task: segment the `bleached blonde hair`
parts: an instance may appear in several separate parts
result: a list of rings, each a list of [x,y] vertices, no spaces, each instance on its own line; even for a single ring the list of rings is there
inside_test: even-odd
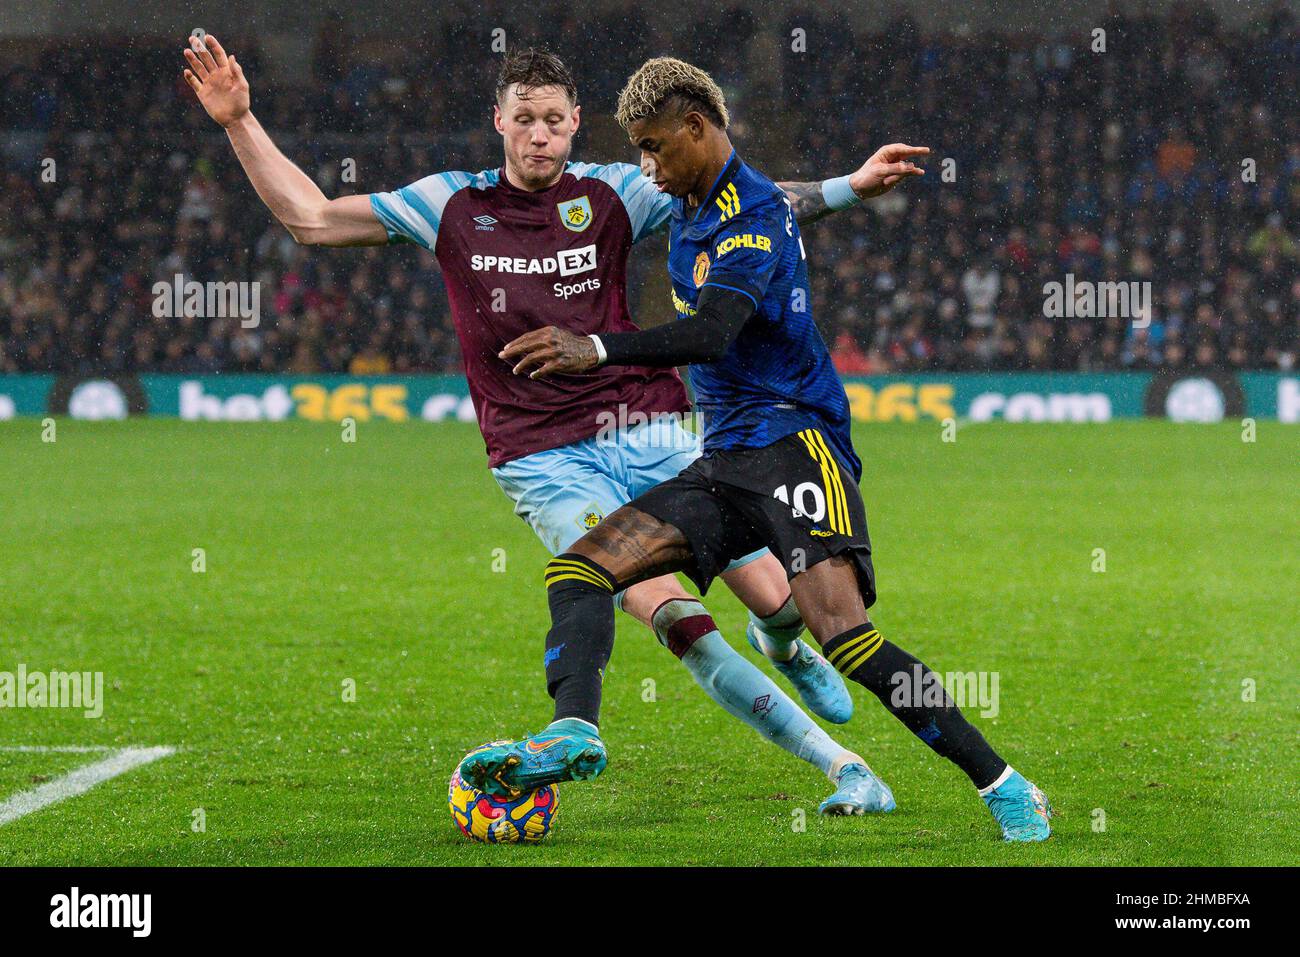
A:
[[[701,112],[723,130],[729,126],[729,116],[722,91],[714,80],[704,71],[681,60],[669,57],[659,57],[647,61],[631,76],[619,96],[616,115],[617,122],[626,130],[633,122],[661,113],[668,106],[680,115],[691,110]]]

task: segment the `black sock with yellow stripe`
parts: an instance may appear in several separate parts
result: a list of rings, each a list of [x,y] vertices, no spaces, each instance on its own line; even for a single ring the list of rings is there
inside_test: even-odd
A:
[[[958,765],[971,779],[977,788],[983,788],[994,782],[1007,765],[989,745],[978,730],[965,719],[934,673],[915,657],[889,642],[869,622],[826,641],[822,649],[825,658],[844,675],[861,684],[874,694],[888,710],[937,753]]]
[[[578,554],[566,553],[554,558],[546,567],[545,577],[553,627],[547,634],[544,661],[548,692],[555,700],[555,719],[574,717],[598,724],[604,670],[611,655],[614,639],[614,614],[613,595],[618,589],[612,576],[601,566]]]

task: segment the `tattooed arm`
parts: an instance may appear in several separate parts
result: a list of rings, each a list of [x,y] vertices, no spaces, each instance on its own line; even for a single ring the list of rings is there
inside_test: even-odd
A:
[[[805,226],[832,212],[822,193],[822,182],[782,182],[776,183],[785,193],[796,221]]]
[[[923,158],[929,154],[929,148],[896,143],[883,147],[874,154],[854,173],[840,179],[821,182],[782,182],[777,184],[785,191],[796,220],[802,225],[813,222],[836,210],[847,208],[856,201],[848,199],[847,190],[851,190],[857,201],[882,195],[907,177],[924,175],[924,170],[912,163],[912,158]]]

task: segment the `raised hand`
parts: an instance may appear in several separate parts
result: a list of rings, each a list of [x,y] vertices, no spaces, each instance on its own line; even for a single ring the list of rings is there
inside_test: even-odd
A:
[[[190,47],[183,52],[190,67],[184,71],[184,77],[209,115],[223,127],[228,127],[249,113],[250,106],[249,86],[235,57],[227,55],[214,35],[208,34],[201,41],[196,37],[190,36]]]
[[[911,159],[928,156],[930,152],[929,147],[915,147],[900,143],[893,143],[881,148],[850,176],[849,183],[858,197],[865,199],[882,195],[907,177],[924,175],[924,170],[913,163]]]

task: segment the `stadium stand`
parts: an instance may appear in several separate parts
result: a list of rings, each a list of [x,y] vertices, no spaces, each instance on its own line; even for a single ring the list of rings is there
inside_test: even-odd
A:
[[[1094,56],[1087,43],[1013,35],[926,35],[904,18],[872,31],[813,9],[789,19],[827,39],[812,69],[788,43],[736,12],[721,43],[714,16],[683,27],[675,52],[714,72],[747,130],[775,122],[783,132],[748,157],[772,173],[800,179],[845,172],[862,162],[865,146],[900,138],[936,149],[925,180],[805,230],[816,312],[842,373],[940,370],[1293,369],[1300,346],[1300,31],[1283,8],[1248,29],[1229,30],[1195,6],[1163,19],[1113,16],[1105,22],[1109,53]],[[0,71],[0,372],[456,372],[460,359],[435,261],[421,250],[327,250],[298,247],[269,216],[180,76],[179,42],[133,39],[87,46],[52,43]],[[332,194],[392,188],[477,156],[494,162],[501,148],[485,117],[494,61],[457,57],[457,70],[431,74],[426,64],[462,47],[472,22],[453,18],[408,46],[405,58],[371,59],[359,53],[340,23],[327,24],[315,41],[310,77],[296,83],[266,81],[256,47],[237,51],[254,85],[254,108],[277,142]],[[177,274],[200,281],[260,281],[263,322],[247,330],[235,319],[155,318],[152,286]],[[1044,286],[1076,280],[1151,283],[1151,322],[1144,329],[1123,318],[1052,318],[1044,312]],[[619,55],[576,64],[588,110],[609,113],[625,72],[653,51],[635,8],[605,15],[598,28]],[[365,175],[355,185],[341,181],[340,161],[355,156]],[[666,306],[646,295],[633,315],[664,318]],[[585,27],[571,14],[555,36],[577,37]],[[771,71],[752,69],[766,51],[778,51]],[[41,176],[45,157],[56,160],[52,183]]]

